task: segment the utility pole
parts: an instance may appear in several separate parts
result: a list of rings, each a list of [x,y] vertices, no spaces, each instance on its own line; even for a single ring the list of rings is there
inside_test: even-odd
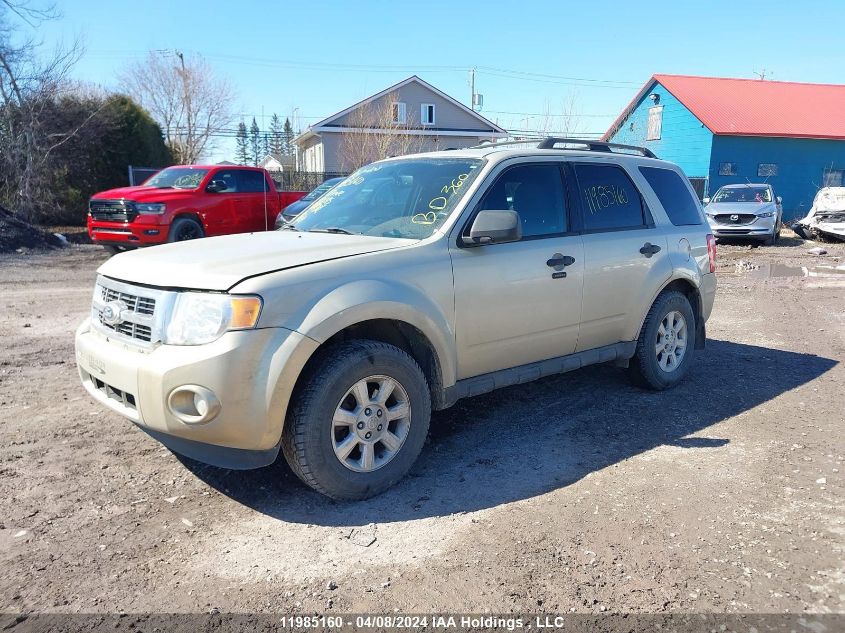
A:
[[[475,101],[475,68],[471,68],[469,72],[470,72],[470,82],[471,92],[470,105],[472,110],[474,111],[475,105],[474,107]]]
[[[183,85],[184,97],[187,116],[187,123],[186,142],[185,144],[191,153],[190,162],[194,162],[192,139],[192,115],[190,93],[188,86],[188,79],[184,59],[184,54],[176,49],[175,54],[180,59],[181,65],[181,74]]]

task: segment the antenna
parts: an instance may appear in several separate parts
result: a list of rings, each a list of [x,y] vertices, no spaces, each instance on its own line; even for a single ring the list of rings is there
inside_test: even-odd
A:
[[[755,70],[751,72],[757,76],[760,81],[764,81],[769,73],[766,68],[762,68],[759,72]]]

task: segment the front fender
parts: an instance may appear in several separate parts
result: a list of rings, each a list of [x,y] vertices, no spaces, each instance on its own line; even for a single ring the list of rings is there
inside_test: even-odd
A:
[[[377,319],[386,319],[404,322],[418,329],[431,343],[438,361],[444,388],[454,385],[456,378],[456,364],[453,326],[440,306],[421,290],[409,284],[394,281],[372,280],[362,280],[348,283],[334,289],[319,300],[308,312],[297,327],[297,331],[322,344],[343,329],[361,322]]]

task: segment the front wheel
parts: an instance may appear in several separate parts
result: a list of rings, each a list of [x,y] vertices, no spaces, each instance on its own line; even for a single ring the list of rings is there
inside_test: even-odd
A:
[[[695,345],[696,327],[694,315],[688,299],[683,293],[676,291],[668,291],[659,295],[649,311],[637,342],[636,353],[628,366],[633,382],[640,386],[655,390],[662,390],[673,386],[682,380],[687,373]]]
[[[403,478],[421,452],[428,430],[431,412],[430,395],[423,372],[413,358],[395,346],[371,340],[353,340],[325,350],[303,379],[307,382],[294,393],[284,431],[282,446],[286,461],[303,482],[327,496],[341,500],[360,500],[379,494]]]
[[[202,225],[193,218],[186,217],[182,217],[176,219],[172,224],[168,236],[168,242],[174,242],[198,239],[204,237],[204,231]]]

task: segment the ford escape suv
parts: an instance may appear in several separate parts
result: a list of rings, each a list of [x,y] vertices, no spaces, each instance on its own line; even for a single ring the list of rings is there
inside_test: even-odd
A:
[[[89,393],[176,452],[216,466],[240,469],[270,465],[281,450],[295,473],[310,487],[337,499],[362,499],[381,492],[404,476],[422,450],[432,413],[462,398],[596,363],[613,362],[626,367],[637,384],[659,391],[677,384],[689,370],[694,350],[702,348],[715,293],[715,243],[694,192],[678,166],[655,159],[648,150],[597,142],[550,138],[535,144],[500,144],[389,159],[363,167],[278,231],[217,237],[117,255],[99,268],[91,314],[76,332],[76,354],[81,380]]]

